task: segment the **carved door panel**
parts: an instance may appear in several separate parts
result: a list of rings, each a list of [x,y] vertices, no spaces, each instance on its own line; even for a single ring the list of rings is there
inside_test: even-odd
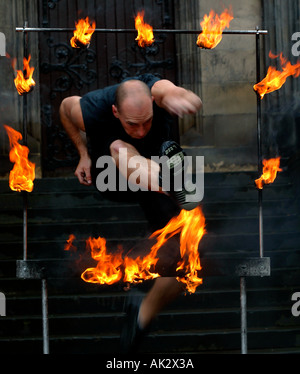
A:
[[[58,110],[61,102],[65,97],[76,95],[81,96],[90,91],[120,82],[123,78],[141,73],[151,73],[176,82],[175,36],[165,34],[155,35],[155,44],[144,49],[138,47],[135,41],[136,33],[94,33],[89,49],[72,49],[70,42],[73,32],[47,32],[39,34],[41,104],[42,134],[43,144],[42,148],[43,176],[69,175],[74,169],[78,160],[77,152],[61,126]],[[123,0],[40,0],[39,17],[40,27],[60,27],[75,28],[75,21],[86,16],[96,21],[96,28],[117,28],[134,29],[134,18],[138,11],[145,9],[145,21],[157,29],[174,28],[174,16],[173,1],[163,0],[137,0],[133,1]]]

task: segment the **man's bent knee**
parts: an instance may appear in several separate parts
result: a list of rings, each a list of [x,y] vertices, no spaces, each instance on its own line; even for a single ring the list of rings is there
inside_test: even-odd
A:
[[[127,148],[128,144],[127,144],[123,141],[118,139],[118,140],[113,141],[110,146],[111,153],[114,154],[116,153],[119,154],[120,150],[126,148]]]

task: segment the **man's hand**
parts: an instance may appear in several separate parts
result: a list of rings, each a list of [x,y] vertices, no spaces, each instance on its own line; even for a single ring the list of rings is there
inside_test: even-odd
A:
[[[91,159],[87,156],[80,158],[79,164],[78,165],[74,174],[78,179],[81,184],[86,185],[88,186],[92,184],[91,171]]]
[[[168,111],[171,115],[176,115],[182,118],[184,114],[195,114],[200,110],[202,106],[202,102],[200,98],[194,93],[181,87],[176,86],[168,80],[160,80],[154,84],[152,90],[152,94],[157,104],[158,105]]]
[[[162,99],[162,106],[170,113],[178,116],[182,118],[184,114],[195,114],[201,109],[202,103],[200,99],[197,95],[190,91],[186,90],[182,88],[177,87]]]

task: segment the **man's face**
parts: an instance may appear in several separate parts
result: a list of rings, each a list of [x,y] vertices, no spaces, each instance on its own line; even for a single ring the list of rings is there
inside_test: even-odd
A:
[[[153,99],[146,97],[140,101],[138,106],[135,102],[129,98],[125,100],[122,104],[120,112],[113,104],[112,110],[115,117],[119,119],[126,133],[131,137],[135,139],[141,139],[145,137],[151,129],[153,117]]]

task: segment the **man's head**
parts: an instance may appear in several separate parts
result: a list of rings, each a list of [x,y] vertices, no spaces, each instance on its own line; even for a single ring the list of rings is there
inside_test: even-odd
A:
[[[146,136],[151,129],[153,116],[153,99],[149,87],[144,83],[138,80],[127,80],[118,87],[116,94],[116,100],[115,105],[112,106],[112,110],[115,117],[119,119],[126,133],[133,138],[140,139]]]

